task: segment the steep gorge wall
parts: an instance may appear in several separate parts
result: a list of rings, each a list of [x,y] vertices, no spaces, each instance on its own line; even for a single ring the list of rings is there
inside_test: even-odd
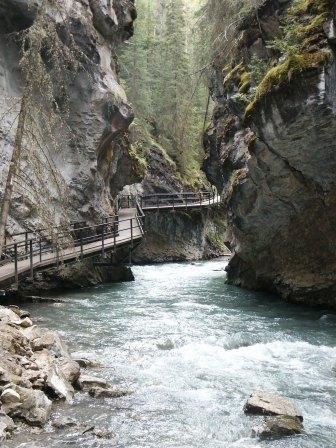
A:
[[[126,183],[138,181],[130,154],[127,130],[133,119],[133,112],[128,104],[123,88],[118,84],[117,65],[115,51],[118,44],[132,36],[135,13],[134,2],[130,0],[85,0],[63,1],[60,15],[51,10],[48,20],[55,22],[60,34],[64,25],[68,27],[76,45],[86,61],[67,87],[69,98],[69,111],[64,128],[54,134],[55,145],[43,141],[43,146],[53,164],[51,172],[44,168],[38,180],[35,171],[29,169],[30,162],[22,161],[33,185],[40,190],[37,194],[22,194],[22,188],[17,189],[12,205],[9,226],[10,232],[41,227],[50,221],[59,222],[64,201],[66,196],[66,211],[69,220],[80,220],[93,221],[101,215],[113,212],[113,199]],[[0,123],[0,143],[2,147],[0,158],[0,190],[2,192],[12,151],[16,127],[17,106],[13,106],[15,99],[22,96],[24,85],[20,72],[20,33],[30,27],[35,19],[36,8],[27,0],[0,0],[0,107],[3,114]],[[62,194],[55,189],[50,179],[57,176],[62,187]],[[44,128],[36,130],[43,140],[43,136],[48,140],[49,136]],[[54,146],[62,148],[58,154]],[[38,156],[44,157],[37,148]],[[43,210],[38,209],[43,201]]]
[[[275,291],[286,299],[316,305],[325,304],[336,307],[336,188],[336,62],[335,3],[322,0],[304,0],[290,1],[266,0],[258,10],[248,15],[239,26],[232,64],[228,67],[220,60],[214,66],[212,93],[216,103],[212,124],[205,136],[205,144],[208,154],[204,167],[209,180],[223,192],[228,210],[230,240],[234,253],[228,268],[228,282],[245,288]],[[297,40],[296,46],[288,56],[269,45],[277,37],[286,44],[290,43],[288,33],[290,23]],[[256,81],[251,74],[253,60],[266,67],[261,79]]]

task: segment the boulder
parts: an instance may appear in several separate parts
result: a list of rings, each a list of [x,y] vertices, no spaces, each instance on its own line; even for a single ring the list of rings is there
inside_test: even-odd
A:
[[[87,426],[82,433],[83,435],[86,434],[90,434],[95,436],[98,438],[103,438],[108,439],[114,437],[115,435],[113,432],[105,428],[101,428],[93,426]]]
[[[19,325],[24,328],[32,327],[33,325],[33,324],[30,318],[28,317],[24,317],[26,318],[21,319],[18,324]]]
[[[74,361],[78,363],[80,367],[85,368],[98,368],[102,367],[102,365],[101,363],[97,361],[84,358],[78,358],[74,357]]]
[[[45,424],[50,415],[52,402],[48,398],[41,390],[29,389],[18,386],[13,387],[20,397],[20,403],[3,404],[3,411],[13,417],[18,417],[24,419],[29,424],[39,426]]]
[[[4,413],[0,413],[0,443],[5,441],[11,433],[16,427],[13,420],[5,414]]]
[[[1,395],[1,401],[3,404],[16,403],[20,403],[20,396],[17,392],[10,388],[8,388],[3,391]]]
[[[61,358],[58,362],[58,369],[61,373],[66,381],[73,385],[76,383],[79,378],[80,374],[80,368],[79,364],[75,361],[69,358]]]
[[[262,391],[254,391],[250,397],[244,407],[244,412],[247,414],[272,415],[284,415],[292,417],[297,417],[301,421],[303,421],[303,417],[289,400],[281,396],[274,393]]]
[[[93,387],[88,390],[88,391],[91,396],[95,398],[119,398],[125,396],[130,395],[133,393],[132,391],[115,388],[114,388]]]
[[[76,426],[77,424],[75,420],[69,417],[60,417],[55,419],[51,422],[52,426],[58,429],[63,429],[63,428]]]
[[[21,319],[23,319],[27,317],[29,318],[30,317],[30,313],[27,311],[20,309],[18,306],[14,305],[10,305],[8,308],[12,311]]]
[[[63,377],[59,372],[58,369],[52,369],[47,379],[46,383],[50,393],[58,398],[68,400],[66,401],[71,402],[74,394],[74,390],[70,383],[66,382]]]
[[[81,374],[77,382],[77,385],[80,390],[88,391],[93,388],[97,387],[100,388],[105,388],[105,389],[109,387],[109,383],[106,380],[92,376],[86,375]]]
[[[261,439],[273,439],[296,435],[303,433],[304,429],[302,424],[299,418],[290,416],[283,415],[270,418],[264,421],[263,424],[252,429],[252,435],[260,438]]]

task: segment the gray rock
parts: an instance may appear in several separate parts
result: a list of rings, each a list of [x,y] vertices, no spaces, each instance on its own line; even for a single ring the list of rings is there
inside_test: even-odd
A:
[[[239,77],[233,76],[223,84],[223,78],[241,62],[243,72],[252,63],[256,45],[262,45],[265,52],[268,67],[283,63],[283,59],[266,48],[268,42],[280,35],[283,21],[292,3],[287,0],[279,9],[279,1],[265,0],[256,14],[255,10],[245,17],[242,26],[238,26],[232,51],[232,66],[221,65],[213,67],[212,86],[211,92],[216,103],[212,123],[204,137],[207,154],[203,167],[208,179],[221,192],[228,219],[228,234],[234,255],[227,269],[227,282],[247,289],[273,291],[286,300],[316,306],[326,305],[336,308],[335,284],[336,280],[336,251],[329,249],[336,245],[336,227],[329,224],[335,222],[336,206],[334,190],[336,166],[336,124],[335,109],[336,101],[335,2],[327,2],[323,33],[323,22],[316,31],[314,42],[305,50],[306,54],[318,55],[331,54],[327,59],[295,73],[289,70],[288,81],[272,87],[253,104],[247,115],[232,105],[231,99],[239,88]],[[311,10],[297,21],[304,20],[306,24],[316,18],[315,11]],[[255,21],[255,13],[260,19]]]
[[[1,397],[0,399],[2,403],[6,405],[6,404],[15,403],[20,403],[20,396],[17,392],[10,388],[7,388],[2,392]]]
[[[116,436],[115,435],[112,431],[111,431],[106,428],[101,428],[93,426],[88,426],[83,430],[82,435],[87,434],[96,436],[97,438],[101,438],[108,439]]]
[[[38,390],[24,388],[19,386],[15,386],[15,391],[20,395],[20,403],[3,404],[3,409],[8,415],[18,417],[24,419],[27,423],[32,425],[41,426],[46,423],[50,415],[52,403],[42,391]]]
[[[8,437],[9,437],[16,427],[13,420],[9,417],[6,415],[2,413],[0,413],[0,442],[5,442]]]
[[[252,429],[252,435],[261,439],[273,439],[291,436],[303,433],[304,429],[302,424],[299,418],[284,415],[282,416],[277,416],[273,418],[270,418],[264,421],[263,424]]]
[[[92,376],[81,374],[77,382],[77,385],[80,390],[88,391],[91,389],[96,387],[101,388],[107,388],[110,386],[108,382],[106,380]]]
[[[23,319],[27,317],[29,318],[30,317],[30,313],[27,311],[20,309],[18,306],[14,305],[10,305],[9,308],[21,319]]]
[[[99,368],[104,366],[99,362],[94,360],[93,360],[85,358],[81,358],[73,357],[74,361],[78,363],[80,367],[85,368]]]
[[[91,387],[88,391],[91,396],[95,398],[118,398],[123,397],[129,395],[130,395],[134,392],[128,390],[116,388],[117,387],[111,388],[105,388],[99,387],[95,386],[97,387]]]
[[[72,427],[77,425],[77,421],[72,418],[68,417],[60,417],[55,419],[51,422],[52,426],[58,429],[62,429],[68,427]]]
[[[246,414],[273,415],[284,415],[298,418],[301,422],[303,419],[303,417],[289,400],[281,396],[271,392],[259,391],[254,391],[245,405],[244,410]]]

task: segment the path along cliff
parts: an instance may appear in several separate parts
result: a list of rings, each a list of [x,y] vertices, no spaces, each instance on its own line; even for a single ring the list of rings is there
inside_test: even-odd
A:
[[[335,197],[336,141],[336,71],[335,54],[336,48],[335,5],[333,1],[321,0],[298,0],[292,1],[264,0],[240,21],[234,35],[235,44],[229,59],[218,57],[214,63],[211,89],[216,105],[211,126],[207,130],[204,140],[208,154],[204,167],[207,177],[221,191],[226,199],[230,238],[234,254],[227,270],[229,283],[251,289],[275,291],[285,299],[315,305],[329,305],[336,308],[336,250],[336,206]]]

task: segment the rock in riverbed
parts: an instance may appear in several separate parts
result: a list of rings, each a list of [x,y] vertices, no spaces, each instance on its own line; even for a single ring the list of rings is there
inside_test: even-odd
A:
[[[244,410],[245,414],[269,415],[271,416],[284,415],[297,418],[301,421],[303,421],[303,417],[289,400],[281,396],[274,393],[262,391],[254,391],[245,405]]]
[[[116,388],[107,388],[97,387],[93,387],[89,389],[89,393],[92,397],[97,398],[118,398],[132,394],[132,391]]]
[[[80,367],[85,368],[98,368],[103,367],[101,363],[97,361],[85,358],[80,358],[74,357],[74,361],[78,363]]]
[[[304,429],[302,424],[299,418],[290,416],[282,415],[284,416],[278,416],[267,419],[260,425],[252,429],[252,435],[260,438],[261,439],[273,439],[291,436],[303,433]]]
[[[60,339],[57,333],[33,325],[28,312],[21,310],[17,307],[7,308],[0,305],[0,402],[1,406],[0,423],[0,440],[4,440],[14,427],[13,421],[10,417],[24,421],[30,425],[41,426],[47,421],[51,413],[52,399],[61,398],[71,400],[74,393],[73,385],[77,382],[80,372],[80,366],[72,360],[66,346]]]
[[[91,389],[96,387],[106,389],[110,386],[108,382],[105,380],[97,377],[81,374],[77,382],[77,387],[81,390],[85,391],[89,391]]]

